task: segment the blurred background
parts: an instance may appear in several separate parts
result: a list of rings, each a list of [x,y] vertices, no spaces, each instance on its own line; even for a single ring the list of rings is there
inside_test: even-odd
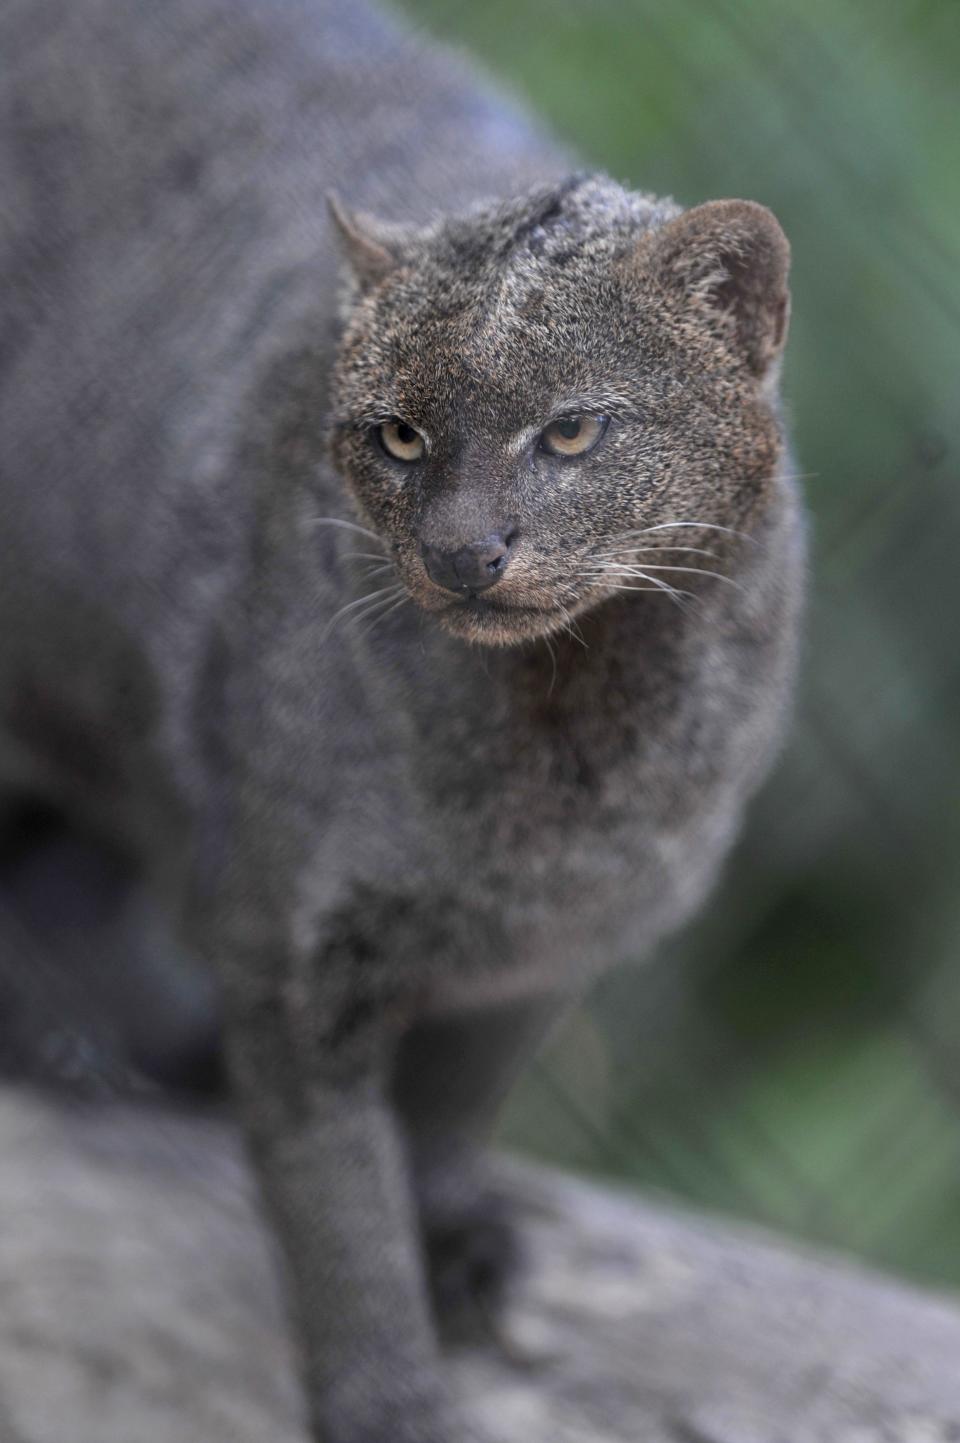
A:
[[[780,770],[753,808],[749,827],[713,904],[692,930],[644,968],[610,977],[518,1089],[505,1118],[503,1138],[523,1150],[843,1248],[922,1280],[960,1286],[960,664],[956,635],[960,610],[960,6],[953,0],[484,0],[406,0],[402,7],[430,32],[471,51],[531,104],[590,165],[686,204],[728,195],[758,199],[776,210],[794,246],[794,315],[785,386],[812,516],[814,578],[797,722]]]

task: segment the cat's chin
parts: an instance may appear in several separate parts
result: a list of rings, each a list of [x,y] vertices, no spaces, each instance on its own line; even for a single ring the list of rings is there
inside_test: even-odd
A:
[[[512,646],[547,636],[569,625],[571,611],[558,607],[541,607],[495,604],[491,601],[479,597],[453,603],[439,612],[434,612],[434,617],[447,632],[461,639],[487,646]]]

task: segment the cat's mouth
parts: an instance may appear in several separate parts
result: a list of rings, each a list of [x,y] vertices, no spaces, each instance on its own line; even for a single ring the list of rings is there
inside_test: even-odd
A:
[[[568,565],[552,565],[542,557],[515,557],[508,573],[502,580],[455,590],[432,579],[419,554],[411,555],[397,547],[397,569],[414,603],[448,634],[473,643],[490,646],[512,646],[570,629],[571,620],[596,600],[591,591],[578,585]]]
[[[508,601],[481,594],[468,594],[446,605],[437,617],[448,630],[461,637],[490,645],[510,645],[546,635],[562,627],[569,621],[570,613],[567,608],[549,604],[535,605]]]

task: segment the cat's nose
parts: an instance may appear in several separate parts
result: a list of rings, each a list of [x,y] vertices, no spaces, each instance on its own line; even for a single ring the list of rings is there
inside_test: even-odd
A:
[[[428,575],[437,584],[453,592],[476,594],[489,588],[501,579],[508,564],[511,550],[517,538],[517,532],[513,530],[505,533],[497,533],[452,551],[426,544],[422,545],[422,555]]]

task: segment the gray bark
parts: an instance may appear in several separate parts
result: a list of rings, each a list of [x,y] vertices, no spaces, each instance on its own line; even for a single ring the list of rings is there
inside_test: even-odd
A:
[[[452,1364],[480,1419],[509,1443],[927,1443],[960,1439],[960,1305],[750,1231],[680,1213],[532,1168],[508,1164],[504,1177],[525,1211],[531,1266],[509,1317],[504,1350],[459,1355]],[[20,1092],[0,1095],[0,1443],[304,1443],[274,1250],[257,1216],[250,1179],[233,1129],[224,1119],[126,1105],[62,1106]]]

